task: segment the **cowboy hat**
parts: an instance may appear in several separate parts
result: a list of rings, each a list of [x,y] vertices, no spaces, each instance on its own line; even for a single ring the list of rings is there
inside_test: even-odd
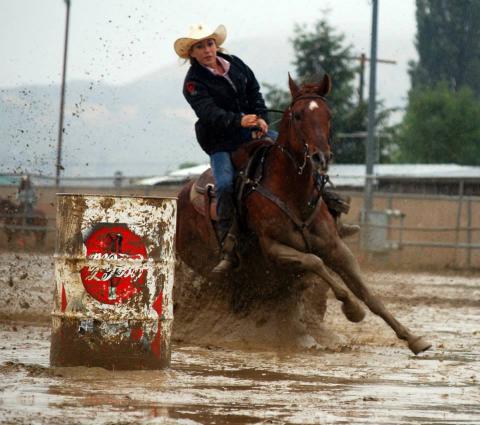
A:
[[[174,46],[175,52],[182,58],[187,59],[189,56],[189,52],[192,46],[196,43],[202,40],[207,39],[214,39],[218,47],[225,41],[226,37],[226,29],[224,25],[220,25],[213,31],[204,24],[195,24],[190,27],[187,37],[180,38],[175,41]]]

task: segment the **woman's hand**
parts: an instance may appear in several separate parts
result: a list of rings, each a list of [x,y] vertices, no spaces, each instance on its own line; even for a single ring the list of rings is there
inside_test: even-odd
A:
[[[258,118],[256,124],[260,129],[261,134],[264,135],[268,132],[268,125],[263,118]]]
[[[253,127],[257,125],[258,118],[257,115],[253,114],[249,114],[247,115],[243,115],[241,121],[241,126],[244,127]]]

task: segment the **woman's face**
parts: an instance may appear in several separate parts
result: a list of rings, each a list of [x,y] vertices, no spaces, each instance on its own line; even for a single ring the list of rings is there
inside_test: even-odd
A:
[[[199,42],[193,45],[190,52],[190,56],[197,60],[201,65],[207,66],[213,68],[215,67],[217,59],[217,47],[214,39],[206,39]]]

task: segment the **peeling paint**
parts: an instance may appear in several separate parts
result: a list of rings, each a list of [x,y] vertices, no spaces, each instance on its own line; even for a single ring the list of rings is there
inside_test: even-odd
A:
[[[122,350],[122,360],[130,357],[124,350],[130,350],[133,357],[144,356],[148,358],[140,366],[130,364],[126,361],[117,361],[111,364],[116,368],[154,368],[155,364],[165,366],[170,356],[170,338],[173,316],[172,296],[175,264],[174,245],[176,218],[176,199],[79,195],[62,195],[58,199],[58,241],[55,258],[56,295],[52,315],[52,336],[51,363],[56,366],[92,364],[92,359],[97,359],[100,352],[118,359],[118,349]],[[96,235],[94,248],[86,246],[92,235]],[[82,354],[74,355],[72,344],[77,347]],[[109,235],[110,239],[103,239],[99,236]],[[152,354],[158,361],[152,361]]]

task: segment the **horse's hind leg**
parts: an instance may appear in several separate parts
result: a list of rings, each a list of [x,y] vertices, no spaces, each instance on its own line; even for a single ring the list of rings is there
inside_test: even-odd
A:
[[[313,254],[305,253],[270,239],[261,241],[262,248],[267,257],[276,264],[281,267],[294,267],[300,270],[305,271],[312,272],[321,277],[333,291],[336,298],[343,303],[342,309],[348,319],[353,322],[360,322],[365,317],[365,313],[362,307],[352,298],[350,293],[337,282],[329,272],[320,258]]]
[[[407,341],[409,347],[415,355],[430,348],[432,345],[422,338],[413,334],[395,318],[387,309],[379,298],[374,294],[370,290],[365,284],[361,275],[359,266],[355,258],[347,246],[339,239],[336,249],[330,250],[325,256],[328,266],[341,276],[344,281],[351,291],[361,300],[362,300],[373,313],[379,316],[392,328],[400,339]]]

